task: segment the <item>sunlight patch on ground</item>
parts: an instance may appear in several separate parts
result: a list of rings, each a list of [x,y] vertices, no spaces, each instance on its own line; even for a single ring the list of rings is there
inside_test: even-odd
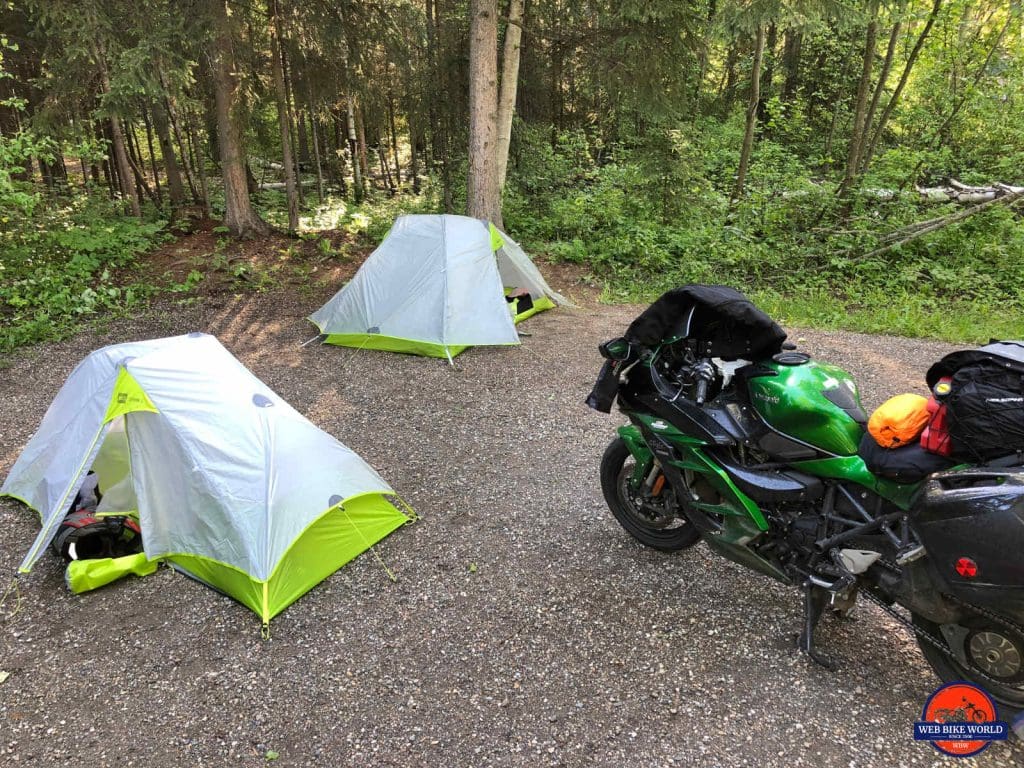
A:
[[[342,228],[348,215],[349,207],[348,203],[342,198],[330,196],[326,196],[323,202],[309,215],[300,216],[299,223],[299,229],[303,232],[315,232]]]
[[[340,395],[336,387],[321,392],[307,412],[306,416],[319,424],[318,419],[329,417],[335,419],[346,416],[354,412],[354,407],[350,401]]]

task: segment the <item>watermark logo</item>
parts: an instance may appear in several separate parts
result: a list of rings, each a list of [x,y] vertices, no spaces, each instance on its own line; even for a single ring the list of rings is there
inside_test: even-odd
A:
[[[995,704],[986,692],[978,686],[964,682],[954,682],[942,686],[931,695],[923,709],[921,720],[914,724],[914,740],[929,741],[941,753],[953,756],[965,757],[976,755],[985,750],[993,740],[1007,740],[1009,728],[1007,722],[998,721]]]

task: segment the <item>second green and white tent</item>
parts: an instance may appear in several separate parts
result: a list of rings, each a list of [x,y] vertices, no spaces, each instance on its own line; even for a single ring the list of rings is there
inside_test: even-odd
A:
[[[516,323],[536,313],[568,302],[549,287],[540,272],[518,244],[494,226],[474,218],[452,215],[408,215],[399,217],[381,244],[367,259],[351,281],[309,318],[319,329],[325,342],[344,346],[402,352],[450,359],[470,346],[519,344]],[[529,299],[506,301],[506,295],[515,290],[529,293]]]

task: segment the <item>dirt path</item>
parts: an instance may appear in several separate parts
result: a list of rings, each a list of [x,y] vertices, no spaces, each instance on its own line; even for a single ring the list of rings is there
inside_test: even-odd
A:
[[[795,655],[790,642],[801,614],[796,593],[697,549],[671,557],[643,549],[621,531],[603,505],[597,478],[598,460],[620,419],[589,412],[581,403],[597,370],[596,343],[622,330],[637,308],[597,306],[544,313],[527,322],[521,348],[468,351],[452,370],[442,361],[300,344],[313,334],[304,319],[330,292],[314,284],[261,294],[216,294],[193,306],[166,305],[151,313],[58,343],[27,349],[0,362],[0,473],[6,473],[74,364],[100,344],[200,330],[212,332],[248,366],[305,415],[363,455],[417,510],[423,519],[386,539],[377,550],[399,580],[392,584],[373,557],[363,556],[321,584],[274,621],[272,639],[261,641],[257,617],[243,607],[167,569],[77,598],[66,591],[58,562],[48,556],[21,584],[20,611],[0,624],[0,669],[11,674],[0,686],[0,761],[6,765],[175,766],[263,766],[270,750],[287,766],[662,766],[666,765],[855,766],[935,764],[937,753],[911,739],[913,722],[936,682],[912,640],[873,608],[864,607],[852,623],[825,622],[819,636],[841,666],[832,674]],[[794,330],[802,349],[854,371],[871,407],[894,392],[921,390],[925,367],[948,349],[942,344]],[[28,509],[0,499],[0,573],[12,574],[39,527]],[[949,765],[1021,765],[1024,751],[998,743],[979,759]]]

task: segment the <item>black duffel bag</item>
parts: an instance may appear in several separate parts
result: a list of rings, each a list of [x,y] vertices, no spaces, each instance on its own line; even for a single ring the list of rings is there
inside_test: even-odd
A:
[[[1024,341],[993,342],[979,349],[952,353],[933,365],[926,376],[930,387],[943,376],[952,376],[950,393],[942,400],[947,410],[947,424],[952,448],[951,457],[962,461],[983,462],[993,458],[1024,452]]]

